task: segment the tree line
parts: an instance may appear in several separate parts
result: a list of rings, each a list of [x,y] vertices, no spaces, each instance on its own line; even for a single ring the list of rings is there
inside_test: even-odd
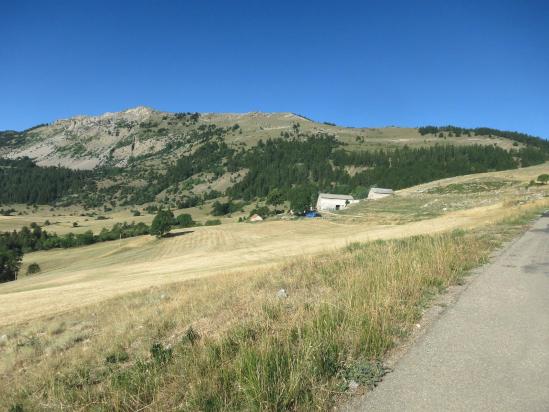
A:
[[[30,228],[25,226],[19,231],[4,232],[0,234],[0,282],[15,280],[20,267],[22,258],[25,253],[42,250],[47,250],[55,248],[71,248],[89,245],[100,242],[114,240],[147,234],[150,230],[149,226],[144,223],[124,223],[115,224],[111,229],[103,228],[99,234],[95,235],[91,230],[80,234],[69,233],[64,235],[60,235],[43,230],[40,226],[35,223],[30,224]]]
[[[441,127],[433,126],[427,126],[419,127],[418,130],[421,135],[432,134],[437,134],[443,132],[451,133],[458,137],[462,135],[489,136],[495,136],[505,138],[530,146],[537,147],[549,153],[549,141],[538,137],[514,131],[507,131],[491,128],[484,127],[474,128],[464,128],[450,125]]]
[[[352,152],[343,150],[340,143],[332,136],[319,136],[300,140],[273,139],[263,142],[243,153],[237,153],[232,161],[240,168],[245,168],[249,171],[242,180],[229,188],[228,193],[233,199],[251,200],[255,198],[264,198],[274,189],[281,190],[286,201],[298,196],[295,191],[315,192],[322,191],[349,194],[374,186],[388,187],[398,189],[438,179],[467,174],[510,169],[544,162],[547,158],[546,154],[538,148],[528,147],[508,151],[492,145],[474,145],[468,146],[436,145],[431,147],[413,148],[407,147],[383,150]],[[352,167],[359,171],[352,174],[348,171]]]
[[[94,175],[92,171],[73,170],[63,167],[40,167],[27,157],[17,159],[0,159],[0,202],[7,203],[23,203],[46,204],[53,202],[65,196],[76,194],[86,191],[91,191],[95,190]]]
[[[78,234],[70,233],[63,235],[48,232],[34,222],[28,227],[24,226],[20,231],[0,232],[0,283],[15,280],[21,265],[22,259],[25,253],[56,248],[71,248],[89,245],[96,243],[122,239],[150,234],[162,237],[175,226],[183,228],[197,225],[190,214],[180,214],[176,218],[170,210],[159,210],[150,226],[142,222],[136,223],[118,223],[109,228],[103,228],[96,236],[91,230]]]

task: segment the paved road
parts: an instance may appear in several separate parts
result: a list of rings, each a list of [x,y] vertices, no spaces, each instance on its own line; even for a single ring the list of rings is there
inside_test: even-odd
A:
[[[379,411],[549,411],[549,217],[543,217],[523,236],[511,245],[476,277],[459,298],[458,302],[444,313],[397,364],[393,373],[386,376],[384,381],[361,401],[353,406],[354,410]]]

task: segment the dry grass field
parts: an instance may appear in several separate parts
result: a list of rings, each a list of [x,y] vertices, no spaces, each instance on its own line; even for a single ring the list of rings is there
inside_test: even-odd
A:
[[[322,219],[274,220],[256,223],[234,223],[174,231],[174,237],[163,239],[144,236],[71,249],[28,253],[23,264],[38,262],[44,271],[0,286],[0,393],[0,408],[22,410],[286,410],[325,409],[332,406],[335,398],[345,396],[351,379],[368,389],[383,375],[382,357],[410,333],[431,296],[460,281],[469,269],[486,261],[491,251],[549,205],[549,185],[528,186],[528,182],[549,171],[549,164],[524,169],[459,177],[402,190],[393,198],[361,203],[339,214],[325,214]],[[276,293],[281,288],[288,290],[289,297],[278,300]]]
[[[0,231],[20,230],[24,226],[29,226],[33,221],[49,232],[60,234],[75,233],[81,233],[91,230],[96,234],[104,228],[110,228],[117,223],[130,222],[151,224],[154,214],[149,214],[141,208],[117,207],[112,211],[104,212],[99,209],[95,210],[84,211],[76,206],[50,208],[49,206],[39,206],[35,209],[26,205],[9,205],[17,211],[11,216],[0,216]],[[194,220],[202,223],[213,218],[210,214],[212,200],[201,206],[173,211],[176,216],[180,213],[188,213],[192,215]],[[217,217],[224,223],[239,221],[237,218],[246,214],[242,212],[227,216]],[[141,216],[134,216],[132,211],[136,209],[140,211]],[[97,216],[102,216],[107,219],[97,219]],[[92,212],[96,212],[94,216],[87,216]],[[46,221],[51,223],[47,226],[43,226]],[[75,221],[77,226],[72,226]]]
[[[22,274],[29,263],[38,263],[43,271],[38,275],[20,278],[18,281],[0,285],[0,296],[3,303],[0,309],[0,324],[8,324],[41,316],[46,308],[49,314],[72,309],[118,295],[164,284],[279,263],[287,259],[341,248],[351,243],[435,233],[460,228],[474,228],[504,217],[509,211],[509,206],[523,203],[542,202],[547,194],[547,186],[526,187],[526,183],[549,169],[548,164],[524,169],[452,178],[400,191],[395,197],[371,202],[365,201],[339,214],[327,214],[321,219],[276,220],[257,223],[229,223],[213,227],[200,227],[174,231],[172,237],[163,239],[147,236],[125,239],[72,249],[62,249],[30,253],[25,255]],[[129,211],[114,212],[111,219],[83,225],[79,229],[91,229],[97,232],[103,225],[110,226],[115,222],[129,220]],[[15,228],[24,221],[39,221],[48,215],[6,217],[3,222],[12,222]],[[492,185],[490,190],[473,186],[473,193],[466,186],[475,182]],[[448,193],[432,193],[433,188],[454,187],[462,185]],[[151,214],[130,220],[150,222]],[[71,232],[73,228],[67,222],[57,225]]]

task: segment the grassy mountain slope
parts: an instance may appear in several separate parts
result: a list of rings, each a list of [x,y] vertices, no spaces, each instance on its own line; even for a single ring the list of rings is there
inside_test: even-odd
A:
[[[424,146],[442,142],[455,145],[488,144],[510,149],[513,142],[505,138],[482,136],[467,136],[461,137],[447,136],[443,140],[435,134],[422,135],[414,128],[387,127],[383,128],[349,128],[315,122],[293,113],[250,113],[240,114],[206,113],[198,115],[160,112],[146,107],[138,107],[117,113],[108,113],[98,116],[79,116],[36,127],[22,132],[4,132],[0,137],[0,155],[9,158],[28,156],[42,166],[63,166],[71,168],[86,169],[107,165],[122,167],[127,165],[131,157],[147,157],[146,164],[154,160],[169,160],[190,152],[202,143],[193,133],[201,128],[212,127],[221,128],[220,134],[230,147],[255,146],[259,140],[280,137],[282,133],[292,133],[297,126],[303,134],[327,133],[335,135],[337,140],[348,145],[346,150],[362,150],[366,149]]]
[[[314,194],[319,190],[347,193],[362,191],[373,185],[388,185],[400,188],[435,179],[469,173],[503,169],[541,163],[546,159],[549,148],[532,145],[542,140],[519,136],[491,129],[425,128],[347,128],[328,123],[319,123],[292,113],[201,114],[195,113],[165,113],[142,106],[117,113],[107,113],[100,116],[79,116],[18,132],[10,131],[0,132],[0,157],[10,158],[29,157],[40,166],[62,166],[69,169],[93,169],[85,190],[70,190],[71,184],[59,185],[59,190],[45,189],[38,193],[15,193],[20,189],[12,189],[13,197],[0,199],[6,203],[35,203],[37,199],[48,199],[39,203],[48,203],[64,198],[69,203],[79,202],[91,207],[120,204],[131,205],[158,202],[174,207],[184,205],[191,207],[227,194],[232,200],[264,198],[273,188],[282,189],[285,201],[295,197],[290,191],[296,187],[302,192]],[[67,172],[60,173],[50,170],[51,175],[68,175],[67,179],[79,180]],[[22,180],[35,170],[19,171]],[[432,150],[420,152],[419,148]]]

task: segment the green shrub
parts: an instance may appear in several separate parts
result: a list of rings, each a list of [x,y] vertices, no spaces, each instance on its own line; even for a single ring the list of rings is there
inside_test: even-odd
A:
[[[40,266],[36,263],[32,263],[28,266],[27,271],[27,275],[32,275],[40,272],[41,270]]]
[[[158,211],[158,207],[155,205],[150,205],[146,207],[145,210],[147,213],[152,214],[156,213]]]
[[[211,214],[214,216],[221,216],[238,211],[242,209],[242,205],[241,204],[230,201],[226,203],[218,202],[220,201],[215,201],[212,206],[212,210]]]
[[[191,227],[195,225],[195,223],[190,214],[183,213],[183,214],[178,215],[176,219],[178,226],[183,227],[181,228]]]
[[[128,353],[124,350],[122,348],[111,353],[106,357],[105,361],[112,364],[126,362],[129,358]]]
[[[158,364],[163,365],[167,363],[171,360],[173,352],[171,348],[164,347],[161,343],[154,343],[150,350],[151,355],[154,361]]]
[[[204,226],[210,226],[221,225],[221,221],[218,219],[214,219],[210,220],[207,220],[204,224]]]
[[[257,204],[255,208],[250,211],[249,215],[250,217],[256,214],[261,216],[264,217],[268,216],[272,214],[270,209],[266,206],[259,206]]]
[[[174,216],[171,210],[160,210],[155,217],[152,222],[150,230],[150,233],[160,238],[170,231],[172,226],[175,222],[174,221]]]

